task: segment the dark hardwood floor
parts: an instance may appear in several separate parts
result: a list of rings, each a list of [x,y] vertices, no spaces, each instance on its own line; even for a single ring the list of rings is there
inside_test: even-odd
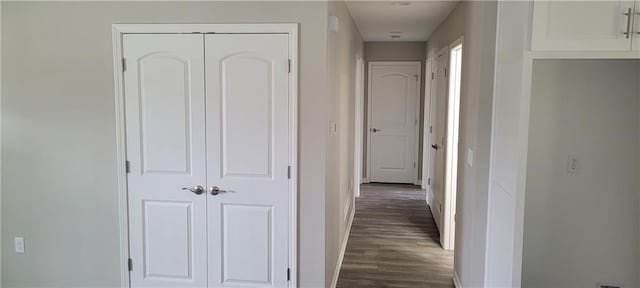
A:
[[[337,284],[338,288],[365,287],[453,287],[453,252],[443,250],[439,243],[439,236],[430,211],[425,201],[425,194],[418,186],[383,184],[362,185],[361,195],[356,201],[356,211],[349,238],[344,259]]]

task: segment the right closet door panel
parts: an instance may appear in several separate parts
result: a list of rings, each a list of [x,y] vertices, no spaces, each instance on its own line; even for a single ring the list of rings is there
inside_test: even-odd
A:
[[[288,177],[289,149],[289,109],[288,34],[213,34],[205,36],[206,88],[207,181],[209,187],[207,198],[207,222],[209,249],[209,287],[249,286],[256,287],[287,287],[289,181]]]

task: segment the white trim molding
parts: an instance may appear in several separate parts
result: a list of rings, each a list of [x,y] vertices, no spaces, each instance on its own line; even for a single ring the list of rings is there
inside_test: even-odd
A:
[[[339,277],[340,272],[346,251],[348,240],[353,222],[355,214],[355,201],[349,217],[348,223],[342,243],[338,260],[333,276],[330,288],[336,288]]]
[[[454,286],[457,288],[462,288],[462,287],[457,271],[454,270],[454,274],[453,278]]]
[[[129,255],[128,210],[128,195],[127,188],[125,131],[124,92],[122,62],[122,38],[124,34],[134,34],[211,33],[226,33],[230,34],[259,33],[288,34],[289,38],[289,52],[291,60],[291,69],[289,85],[289,133],[290,137],[289,162],[291,169],[291,178],[289,182],[289,231],[288,235],[289,243],[288,259],[291,279],[288,283],[289,287],[298,287],[297,275],[298,243],[298,217],[298,161],[297,157],[298,141],[298,38],[299,23],[276,23],[274,24],[112,24],[113,59],[114,71],[116,138],[116,168],[119,211],[120,277],[121,287],[130,287],[128,264]]]

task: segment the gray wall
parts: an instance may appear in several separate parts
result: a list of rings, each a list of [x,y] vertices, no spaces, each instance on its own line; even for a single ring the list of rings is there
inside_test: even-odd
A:
[[[355,206],[353,200],[354,159],[355,131],[354,113],[355,113],[356,54],[363,55],[363,43],[358,30],[350,15],[344,2],[340,1],[330,1],[328,5],[328,16],[336,16],[339,20],[339,32],[328,31],[328,79],[330,91],[327,96],[329,100],[329,119],[337,123],[337,134],[328,137],[327,142],[326,202],[325,222],[326,240],[326,278],[325,282],[328,286],[334,278],[341,250],[343,244],[350,215]]]
[[[456,7],[436,29],[430,36],[427,41],[426,48],[427,59],[433,57],[443,48],[446,47],[461,36],[465,35],[465,26],[469,3],[465,1],[461,1]]]
[[[365,92],[364,107],[363,142],[363,167],[362,172],[364,178],[369,178],[369,174],[367,160],[368,133],[369,129],[367,120],[368,118],[368,98],[369,93],[368,88],[368,63],[371,61],[420,61],[424,76],[424,64],[426,58],[424,52],[426,42],[365,42],[364,47],[365,73],[365,81],[364,86]],[[423,131],[422,126],[422,122],[418,121],[420,126],[418,138],[419,140],[419,147],[416,154],[419,158],[419,162],[417,166],[419,170],[418,173],[420,180],[422,173],[422,138]],[[419,119],[423,119],[424,81],[425,80],[421,80],[420,95],[420,112]]]
[[[497,6],[495,1],[463,1],[457,6],[431,36],[427,42],[426,54],[430,58],[437,56],[437,52],[464,35],[461,92],[458,177],[457,190],[455,261],[454,269],[463,287],[482,287],[484,282],[488,196],[489,165],[493,94],[493,78],[495,51]],[[473,166],[468,165],[466,160],[470,150],[474,151]]]
[[[538,60],[534,62],[531,105],[525,212],[522,287],[595,287],[598,282],[621,284],[625,287],[639,287],[639,226],[640,121],[640,60]],[[568,155],[575,155],[578,160],[578,173],[567,173]]]
[[[2,74],[2,166],[12,168],[2,170],[1,240],[3,287],[32,286],[119,286],[118,208],[116,186],[114,93],[111,36],[111,23],[178,23],[301,22],[300,47],[300,120],[299,247],[299,279],[302,287],[325,287],[325,186],[327,101],[327,4],[316,2],[161,2],[2,2],[2,70],[12,72]],[[13,253],[13,239],[16,235],[26,237],[26,254]]]

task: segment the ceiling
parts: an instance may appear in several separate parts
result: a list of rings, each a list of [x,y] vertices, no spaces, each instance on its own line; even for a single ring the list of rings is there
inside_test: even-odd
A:
[[[458,4],[458,0],[440,1],[428,1],[423,0],[419,1],[346,1],[346,4],[352,16],[362,35],[364,41],[426,41],[437,27]],[[392,39],[392,34],[397,36]]]

